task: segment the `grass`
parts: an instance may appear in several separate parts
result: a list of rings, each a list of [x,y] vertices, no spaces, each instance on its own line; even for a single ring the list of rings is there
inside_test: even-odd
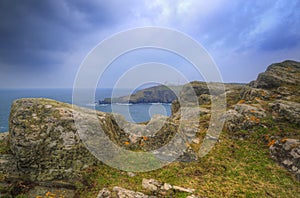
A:
[[[248,140],[236,140],[232,139],[224,132],[221,136],[221,142],[214,147],[209,154],[199,160],[199,162],[187,163],[175,162],[165,167],[151,172],[138,173],[133,177],[129,177],[126,172],[114,169],[107,166],[103,165],[87,172],[86,175],[92,185],[79,187],[79,193],[87,197],[95,197],[98,191],[104,187],[111,189],[115,186],[118,186],[141,192],[148,192],[143,189],[141,184],[143,178],[154,178],[162,182],[166,182],[175,185],[196,189],[195,194],[202,197],[294,197],[300,194],[300,183],[296,181],[294,177],[284,169],[278,165],[270,158],[268,148],[263,138],[269,131],[261,129],[260,133],[251,135]],[[172,197],[186,197],[186,193],[173,193]]]

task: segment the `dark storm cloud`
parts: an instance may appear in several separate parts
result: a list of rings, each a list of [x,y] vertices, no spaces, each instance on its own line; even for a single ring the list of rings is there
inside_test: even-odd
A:
[[[291,48],[299,46],[300,30],[300,1],[295,0],[287,1],[268,1],[252,0],[254,1],[228,1],[222,5],[222,8],[213,14],[206,17],[198,17],[197,23],[197,33],[199,38],[208,46],[212,47],[215,45],[222,48],[234,48],[238,51],[243,51],[251,49],[256,50],[277,51],[275,50]],[[195,17],[197,20],[197,14]]]
[[[81,62],[89,51],[103,39],[120,31],[135,27],[152,26],[167,27],[181,31],[189,35],[199,42],[204,46],[219,65],[226,81],[233,81],[248,82],[256,78],[258,72],[262,72],[268,64],[286,59],[300,60],[300,0],[253,0],[249,1],[239,0],[215,0],[211,1],[193,0],[154,0],[150,1],[132,0],[0,0],[0,88],[8,86],[17,87],[47,86],[56,87],[71,87]],[[184,65],[179,65],[178,68],[185,69]],[[110,82],[110,78],[102,80]]]
[[[119,14],[123,14],[115,11],[116,5],[103,1],[99,1],[100,3],[96,3],[97,1],[89,1],[71,0],[67,1],[59,0],[44,1],[36,0],[28,0],[24,1],[18,0],[2,0],[0,3],[0,61],[3,65],[28,67],[31,68],[37,68],[41,65],[54,65],[62,60],[61,54],[66,53],[71,50],[75,43],[83,36],[98,28],[103,28],[117,24]],[[53,51],[55,55],[50,55]]]

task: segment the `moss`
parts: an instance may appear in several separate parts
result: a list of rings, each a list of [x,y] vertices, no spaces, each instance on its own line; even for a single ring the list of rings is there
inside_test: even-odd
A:
[[[5,154],[10,154],[11,152],[10,147],[8,142],[4,140],[0,140],[0,155]]]

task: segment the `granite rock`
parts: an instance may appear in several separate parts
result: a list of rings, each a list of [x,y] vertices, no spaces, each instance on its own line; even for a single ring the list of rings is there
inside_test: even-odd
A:
[[[279,140],[275,140],[273,144],[271,144],[270,149],[271,157],[281,165],[284,167],[296,176],[297,180],[299,180],[300,182],[300,140],[298,139],[283,139]]]

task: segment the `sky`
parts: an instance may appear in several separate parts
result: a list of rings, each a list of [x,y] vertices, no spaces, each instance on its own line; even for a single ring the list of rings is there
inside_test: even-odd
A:
[[[230,0],[153,0],[149,1],[139,0],[98,0],[92,1],[72,0],[0,0],[0,88],[72,88],[81,64],[89,52],[103,40],[122,31],[133,28],[149,26],[168,28],[184,33],[197,41],[206,49],[217,65],[224,82],[234,82],[247,83],[255,79],[259,73],[265,71],[268,65],[288,59],[300,61],[300,0],[294,0]],[[134,52],[128,57],[124,56],[107,70],[105,74],[99,79],[99,87],[113,87],[120,76],[132,66],[153,61],[172,65],[177,69],[184,72],[188,80],[201,80],[201,76],[195,74],[192,67],[173,54],[159,50],[144,49],[139,52]],[[178,79],[166,79],[167,83],[176,84]],[[121,67],[126,62],[126,66]]]

